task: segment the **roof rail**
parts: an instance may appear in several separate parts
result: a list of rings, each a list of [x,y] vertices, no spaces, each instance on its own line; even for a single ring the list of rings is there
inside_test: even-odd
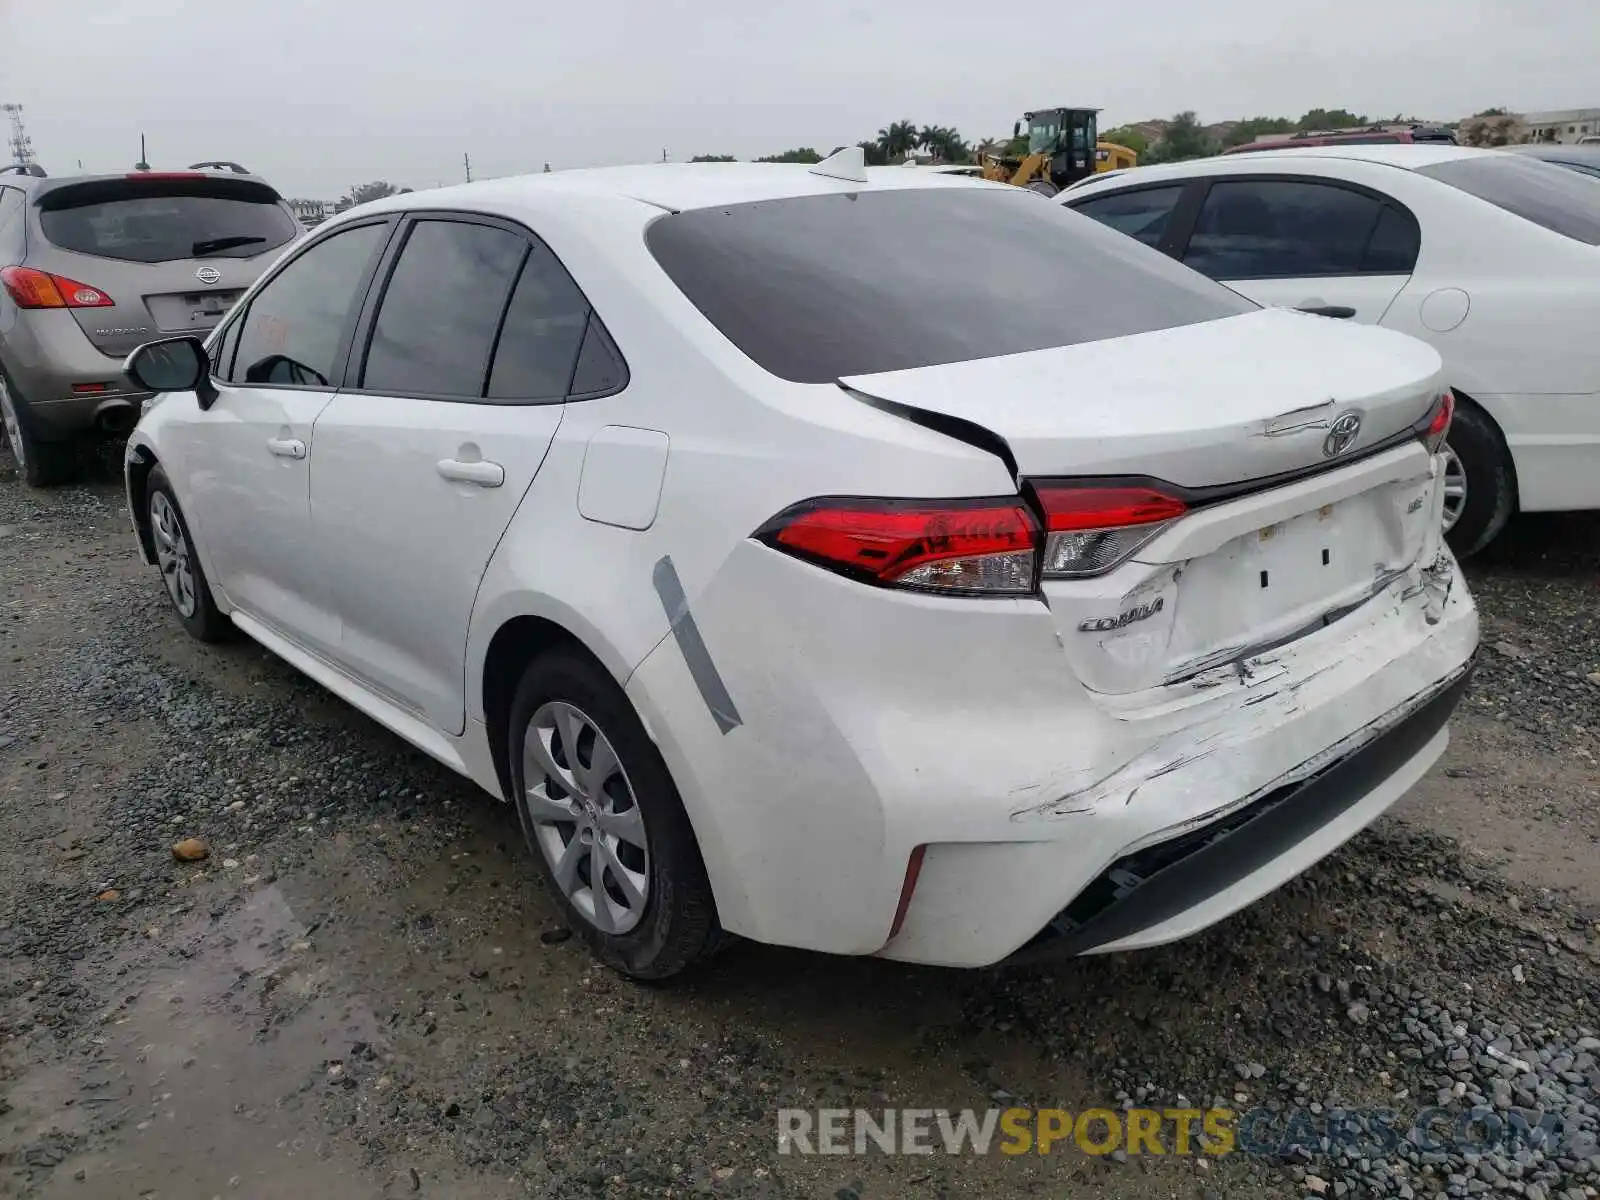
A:
[[[235,162],[224,160],[209,160],[201,162],[190,164],[188,170],[212,170],[225,171],[237,174],[251,174],[245,167]]]
[[[36,163],[18,163],[0,168],[0,174],[14,174],[36,178],[47,178],[47,171]]]

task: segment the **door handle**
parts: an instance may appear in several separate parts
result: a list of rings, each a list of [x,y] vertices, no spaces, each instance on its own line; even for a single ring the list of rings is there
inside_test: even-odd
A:
[[[447,480],[471,484],[482,487],[495,488],[503,485],[505,478],[504,468],[500,464],[484,460],[464,461],[453,459],[443,459],[436,464],[439,475]]]
[[[306,458],[306,446],[303,440],[295,438],[273,438],[268,440],[267,445],[270,452],[275,456],[298,460]]]
[[[1326,317],[1341,319],[1350,319],[1356,315],[1356,310],[1349,306],[1309,304],[1309,305],[1298,306],[1298,311]]]

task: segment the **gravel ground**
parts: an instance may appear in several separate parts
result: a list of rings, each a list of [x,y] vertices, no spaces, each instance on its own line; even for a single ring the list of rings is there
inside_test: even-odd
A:
[[[1392,816],[1292,885],[1201,937],[1158,950],[1027,971],[956,973],[742,946],[677,986],[640,988],[594,968],[545,900],[510,814],[251,645],[197,646],[169,618],[157,576],[133,561],[118,483],[112,475],[42,494],[23,489],[0,453],[0,664],[0,1195],[55,1197],[693,1196],[1214,1198],[1517,1195],[1529,1200],[1592,1200],[1600,1186],[1600,646],[1600,520],[1525,519],[1469,573],[1485,616],[1485,660],[1446,759]],[[1251,1152],[1222,1156],[779,1156],[777,1107],[1123,1107],[1134,1103],[1250,1109]],[[1398,1113],[1394,1137],[1372,1120],[1355,1136],[1349,1110]],[[175,863],[171,846],[193,836],[210,847],[203,861]],[[1408,1132],[1420,1110],[1466,1139]]]

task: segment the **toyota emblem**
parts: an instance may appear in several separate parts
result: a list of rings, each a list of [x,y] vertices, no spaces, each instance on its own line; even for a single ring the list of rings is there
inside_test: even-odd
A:
[[[1356,412],[1346,412],[1335,420],[1324,440],[1323,451],[1325,457],[1331,458],[1336,457],[1349,449],[1358,438],[1361,426],[1361,418]]]
[[[208,265],[200,265],[195,272],[195,277],[204,284],[209,285],[216,284],[222,277],[221,272],[215,267]]]

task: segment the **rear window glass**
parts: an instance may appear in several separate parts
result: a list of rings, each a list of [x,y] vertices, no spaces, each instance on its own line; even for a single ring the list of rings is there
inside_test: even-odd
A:
[[[130,180],[75,185],[41,197],[40,225],[45,238],[63,250],[132,262],[155,263],[190,258],[250,258],[285,245],[300,231],[297,222],[278,204],[276,193],[261,184],[240,186],[231,182]]]
[[[1600,181],[1555,165],[1508,154],[1495,154],[1443,162],[1418,169],[1419,173],[1438,180],[1554,232],[1591,245],[1600,245]]]
[[[850,375],[899,370],[1069,345],[1207,321],[1253,310],[1254,303],[1131,239],[1023,189],[929,188],[799,197],[688,211],[658,219],[647,232],[648,246],[664,270],[709,320],[753,361],[775,375],[797,382],[826,383]]]

